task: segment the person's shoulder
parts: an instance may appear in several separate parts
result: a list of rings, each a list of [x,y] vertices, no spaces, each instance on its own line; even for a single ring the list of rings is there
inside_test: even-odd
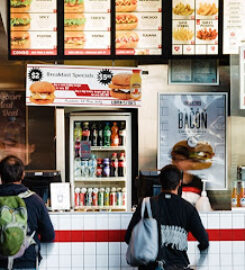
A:
[[[195,208],[191,203],[184,199],[179,196],[179,199],[181,203],[183,206],[184,207],[191,211],[194,211],[195,209]]]

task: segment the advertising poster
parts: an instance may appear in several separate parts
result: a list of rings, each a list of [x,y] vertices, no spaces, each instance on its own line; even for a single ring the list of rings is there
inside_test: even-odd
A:
[[[218,54],[218,22],[219,4],[219,0],[173,0],[172,3],[172,53],[174,55],[214,55]]]
[[[111,35],[110,33],[111,29],[111,5],[110,0],[65,0],[64,3],[64,51],[65,55],[110,55]]]
[[[239,63],[240,69],[240,109],[245,109],[245,46],[241,46],[243,47],[240,47],[240,65]]]
[[[8,155],[15,155],[19,157],[25,164],[27,158],[26,154],[27,152],[26,145],[26,121],[25,98],[25,91],[9,91],[11,90],[5,91],[1,90],[0,93],[0,159],[1,159]]]
[[[136,68],[104,67],[52,65],[27,65],[26,96],[26,104],[36,106],[79,106],[124,107],[139,107],[141,103],[141,70]]]
[[[245,41],[245,18],[244,14],[245,8],[245,1],[243,0],[224,0],[224,4],[223,27],[223,54],[239,54],[239,46],[241,45],[241,41]]]
[[[117,55],[162,55],[162,0],[143,0],[133,1],[119,0],[115,0],[116,11],[115,18],[115,27],[116,31],[115,38],[115,47]]]
[[[10,55],[35,56],[42,56],[57,55],[57,0],[17,0],[15,1],[9,1],[10,11]]]
[[[227,106],[227,95],[224,93],[178,93],[174,94],[159,94],[158,107],[158,122],[159,126],[158,143],[158,170],[168,164],[174,164],[185,173],[195,178],[208,180],[207,184],[207,188],[217,190],[227,188],[227,181],[226,168],[227,164],[226,157],[226,128]]]
[[[216,59],[182,59],[174,60],[174,59],[170,61],[169,70],[170,68],[169,75],[169,84],[177,84],[206,85],[219,85],[219,80],[218,63]]]

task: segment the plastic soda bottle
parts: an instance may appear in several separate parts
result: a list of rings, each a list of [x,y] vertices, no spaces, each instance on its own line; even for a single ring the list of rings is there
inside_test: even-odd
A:
[[[92,192],[92,205],[94,206],[98,206],[98,190],[99,192],[98,188],[94,188]]]
[[[106,122],[106,124],[104,128],[103,134],[104,142],[104,146],[110,146],[110,142],[111,130],[109,124],[109,122]]]
[[[105,190],[104,197],[104,206],[109,206],[110,204],[110,188],[106,188]]]
[[[118,164],[117,153],[112,153],[112,155],[110,163],[110,177],[117,177],[118,175]]]
[[[240,207],[245,207],[245,182],[243,181],[242,180],[241,185],[239,197],[239,201]]]
[[[118,129],[117,122],[113,122],[113,126],[111,128],[111,146],[118,146],[119,144],[119,140]]]
[[[123,152],[121,152],[118,160],[118,176],[120,177],[124,177],[125,175],[125,164],[126,166],[125,161],[125,153]]]
[[[99,158],[98,157],[97,162],[96,177],[102,177],[102,169],[103,171],[102,167],[103,168],[102,164],[102,160],[103,159]]]
[[[85,206],[85,198],[87,189],[85,188],[81,188],[80,193],[80,206]]]
[[[83,123],[82,136],[82,141],[89,141],[90,136],[89,123],[90,122],[85,122]]]
[[[79,122],[75,122],[74,135],[74,141],[81,141],[82,137],[82,132],[81,123]]]
[[[114,186],[111,190],[110,195],[110,206],[116,206],[116,200],[117,202],[116,193],[116,189]]]
[[[126,188],[123,188],[122,191],[122,205],[125,206],[126,204]]]
[[[130,97],[135,100],[137,100],[141,98],[141,81],[140,70],[135,70],[137,69],[133,70],[133,73],[130,79]]]
[[[92,188],[88,188],[88,191],[87,191],[85,200],[86,206],[92,206]]]
[[[97,127],[95,121],[92,125],[91,130],[91,145],[93,146],[97,146],[98,134],[98,132]]]
[[[104,188],[100,188],[98,196],[98,205],[100,206],[104,206],[104,195],[105,189]]]
[[[117,188],[116,199],[116,205],[118,206],[122,206],[123,205],[122,190],[121,188]]]
[[[237,185],[237,181],[234,181],[233,184],[232,194],[231,201],[232,207],[236,207],[239,206],[238,203],[238,198]]]
[[[109,177],[110,175],[110,169],[109,162],[109,158],[105,158],[103,161],[103,176],[105,177]]]
[[[98,138],[97,145],[99,146],[103,146],[103,128],[101,123],[99,123],[98,126]]]
[[[74,201],[75,207],[78,207],[80,204],[79,196],[80,190],[80,188],[75,188]]]
[[[119,145],[123,145],[122,146],[126,145],[126,133],[125,122],[122,121],[120,126],[119,133]]]
[[[96,177],[97,164],[96,155],[92,154],[91,157],[91,159],[89,161],[89,176],[92,177]]]

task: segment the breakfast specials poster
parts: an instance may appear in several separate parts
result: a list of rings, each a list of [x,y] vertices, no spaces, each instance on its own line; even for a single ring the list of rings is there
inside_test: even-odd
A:
[[[226,189],[226,133],[227,97],[227,93],[181,93],[175,94],[159,94],[158,101],[158,123],[159,127],[158,142],[158,167],[159,169],[168,164],[174,163],[177,166],[182,166],[180,169],[198,177],[208,180],[207,189]]]
[[[37,106],[78,106],[123,107],[125,108],[130,107],[132,108],[141,106],[141,70],[137,68],[129,68],[119,67],[115,68],[111,67],[76,66],[54,65],[30,65],[27,65],[26,94],[26,105]]]

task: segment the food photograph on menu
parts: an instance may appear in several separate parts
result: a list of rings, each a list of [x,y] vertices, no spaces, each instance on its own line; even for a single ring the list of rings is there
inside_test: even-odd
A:
[[[18,55],[31,56],[42,56],[57,55],[57,4],[56,0],[18,0],[9,2],[10,10],[10,55],[14,56]]]
[[[110,45],[111,41],[110,34],[111,25],[110,12],[110,0],[94,0],[64,0],[64,49],[65,55],[110,55]]]
[[[162,1],[158,0],[154,1],[154,0],[145,1],[139,0],[126,1],[128,0],[115,0],[115,7],[116,11],[115,18],[115,47],[117,55],[162,55],[162,36],[161,32],[162,28]]]
[[[172,55],[214,55],[218,54],[218,24],[219,0],[172,0]]]

